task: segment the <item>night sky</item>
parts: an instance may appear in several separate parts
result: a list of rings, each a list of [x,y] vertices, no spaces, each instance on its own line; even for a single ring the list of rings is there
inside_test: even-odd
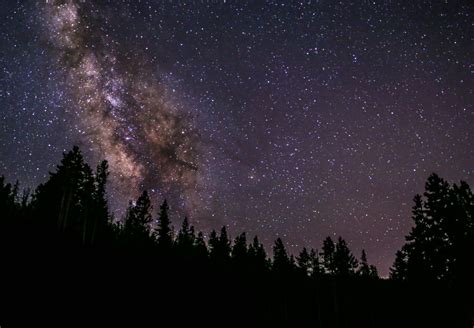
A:
[[[142,188],[150,190],[156,205],[166,196],[171,206],[176,227],[186,214],[197,228],[206,231],[227,224],[233,236],[245,230],[251,236],[257,233],[269,248],[274,239],[281,236],[294,253],[304,246],[320,248],[324,236],[343,236],[358,257],[364,247],[370,260],[385,275],[411,226],[410,210],[413,196],[423,191],[425,178],[434,171],[450,181],[464,180],[474,185],[473,46],[473,8],[469,1],[309,1],[299,2],[227,1],[179,1],[3,0],[0,11],[0,171],[9,181],[20,180],[24,188],[44,181],[67,150],[77,143],[93,166],[101,159],[109,159],[112,172],[108,192],[112,209],[119,218],[130,199],[136,198]]]

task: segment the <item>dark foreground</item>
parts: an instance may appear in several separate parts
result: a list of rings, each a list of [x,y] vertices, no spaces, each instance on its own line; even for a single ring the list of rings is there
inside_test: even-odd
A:
[[[224,327],[228,326],[261,327],[471,327],[469,297],[463,293],[436,286],[412,286],[384,280],[364,279],[308,278],[296,274],[278,275],[270,272],[256,274],[252,269],[235,271],[231,265],[196,264],[191,261],[177,261],[172,257],[126,251],[109,245],[81,246],[64,234],[42,231],[40,226],[2,224],[0,232],[1,272],[1,296],[0,327],[97,326],[163,327],[174,326]]]

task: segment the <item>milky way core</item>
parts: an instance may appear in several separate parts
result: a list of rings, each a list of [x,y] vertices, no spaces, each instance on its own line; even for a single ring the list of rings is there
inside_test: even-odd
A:
[[[120,200],[135,198],[141,189],[160,189],[163,195],[181,195],[183,205],[186,210],[186,200],[191,199],[197,183],[199,138],[194,128],[191,115],[178,109],[167,95],[168,91],[156,72],[150,65],[150,59],[141,54],[129,55],[137,49],[129,49],[112,39],[102,27],[108,18],[101,8],[88,1],[47,1],[43,9],[45,28],[49,42],[61,68],[65,73],[65,82],[67,90],[74,99],[73,110],[85,139],[89,141],[93,152],[104,156],[110,163],[113,188],[123,195]]]

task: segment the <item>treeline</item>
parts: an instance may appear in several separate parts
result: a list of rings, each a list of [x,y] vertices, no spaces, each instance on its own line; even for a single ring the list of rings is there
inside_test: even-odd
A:
[[[378,277],[376,266],[368,265],[366,253],[363,249],[360,261],[355,258],[344,239],[340,238],[335,242],[329,237],[325,238],[321,252],[304,248],[296,258],[288,253],[282,240],[278,237],[273,247],[273,258],[268,258],[264,248],[256,235],[248,245],[246,233],[241,233],[232,241],[224,225],[218,234],[214,229],[210,234],[207,243],[202,232],[196,233],[194,228],[185,217],[180,229],[176,234],[173,230],[169,216],[169,207],[166,200],[160,205],[157,220],[153,220],[152,201],[146,190],[128,205],[125,216],[117,222],[114,221],[108,208],[106,193],[107,178],[109,174],[107,161],[101,162],[94,172],[85,161],[78,147],[74,147],[70,152],[66,153],[54,173],[51,173],[48,181],[38,187],[31,195],[26,191],[20,196],[19,183],[12,185],[0,177],[0,213],[8,213],[4,219],[34,221],[47,225],[69,235],[83,246],[91,246],[97,243],[112,243],[119,247],[132,251],[155,252],[163,256],[177,256],[186,260],[209,261],[214,264],[223,265],[233,262],[243,266],[253,266],[262,270],[270,270],[287,273],[294,271],[310,276],[324,275]]]
[[[7,305],[0,314],[8,324],[24,323],[24,318],[15,312],[34,311],[48,323],[64,314],[67,320],[101,318],[122,322],[126,316],[134,327],[148,322],[149,314],[155,314],[155,322],[163,323],[173,321],[188,325],[204,321],[200,316],[207,316],[208,325],[351,327],[470,327],[473,319],[471,292],[474,269],[474,197],[466,182],[451,186],[435,174],[429,176],[424,197],[416,195],[413,210],[414,225],[405,245],[397,254],[389,280],[378,278],[376,267],[368,263],[365,250],[357,260],[344,239],[325,238],[320,251],[303,248],[297,256],[290,255],[279,237],[275,242],[270,257],[256,235],[249,242],[244,232],[232,239],[225,226],[218,232],[213,230],[208,236],[196,231],[185,217],[178,231],[174,231],[170,220],[168,203],[164,200],[155,215],[149,194],[145,190],[135,201],[130,202],[123,218],[114,220],[108,208],[106,186],[109,173],[107,161],[103,161],[93,170],[85,161],[78,147],[73,147],[63,158],[48,180],[33,191],[21,191],[18,183],[13,185],[0,178],[0,253],[4,270],[0,286],[8,296]]]

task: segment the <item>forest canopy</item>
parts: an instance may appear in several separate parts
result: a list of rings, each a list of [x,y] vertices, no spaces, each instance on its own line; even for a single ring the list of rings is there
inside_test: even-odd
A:
[[[256,294],[255,305],[267,297],[281,295],[268,311],[293,323],[300,310],[293,309],[288,294],[301,300],[294,302],[302,307],[301,302],[331,308],[328,315],[322,308],[317,309],[318,318],[308,314],[300,318],[301,322],[329,322],[342,315],[339,307],[358,309],[357,301],[346,295],[353,287],[360,292],[360,288],[375,291],[380,283],[376,267],[368,262],[368,257],[364,249],[358,259],[352,252],[347,242],[340,236],[335,240],[328,236],[323,242],[320,250],[303,248],[296,256],[289,253],[283,240],[278,238],[273,245],[272,256],[268,256],[258,236],[249,236],[244,232],[232,238],[225,225],[219,231],[213,230],[208,235],[195,229],[186,216],[177,232],[172,228],[169,205],[165,199],[154,213],[150,196],[145,189],[136,200],[130,201],[123,218],[114,219],[108,206],[106,187],[109,173],[107,161],[103,161],[94,169],[86,163],[79,148],[75,147],[65,154],[46,182],[38,186],[33,192],[21,191],[19,183],[11,184],[0,178],[1,247],[13,258],[25,248],[30,255],[33,249],[42,254],[46,252],[64,252],[68,258],[77,251],[97,254],[100,259],[121,257],[119,267],[131,259],[140,259],[164,272],[171,272],[179,276],[190,270],[199,273],[212,281],[234,279]],[[391,284],[435,284],[443,290],[471,289],[474,272],[474,197],[469,185],[464,181],[452,185],[437,175],[433,174],[428,177],[423,195],[415,195],[412,213],[413,227],[407,236],[405,245],[397,252],[390,276]],[[312,291],[329,299],[323,301],[318,297],[309,301]],[[263,322],[272,321],[265,315],[252,313]],[[393,298],[401,297],[392,289]],[[337,298],[333,305],[330,294]],[[299,285],[300,291],[291,290]],[[275,290],[271,284],[278,284]],[[56,257],[54,265],[59,265]]]

